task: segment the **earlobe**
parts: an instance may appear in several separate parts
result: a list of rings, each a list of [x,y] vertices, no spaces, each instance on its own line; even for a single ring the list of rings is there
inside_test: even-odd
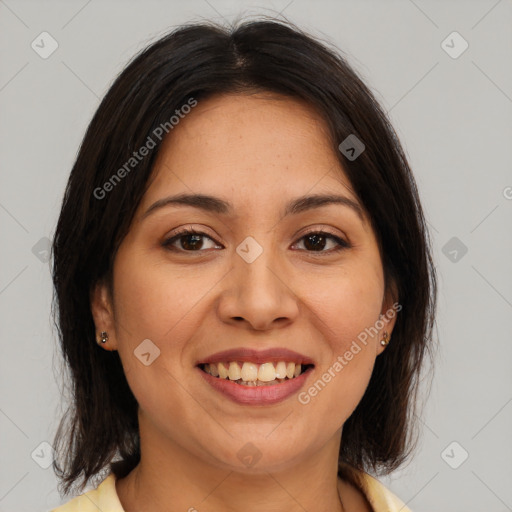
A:
[[[390,337],[387,331],[384,331],[383,336],[383,337],[380,342],[381,346],[385,346],[384,347],[388,345],[390,340]]]
[[[114,316],[111,296],[107,284],[102,280],[95,284],[91,291],[90,298],[91,312],[94,320],[96,341],[101,347],[107,350],[117,350],[117,342],[116,338]]]
[[[377,345],[377,355],[380,355],[386,348],[391,341],[391,337],[388,331],[384,330],[381,336],[380,342]]]
[[[399,302],[395,283],[392,283],[391,288],[385,295],[382,306],[379,322],[380,323],[379,327],[381,332],[381,336],[379,344],[377,346],[377,355],[380,355],[386,348],[391,341],[391,336],[396,320],[397,313],[403,308]]]

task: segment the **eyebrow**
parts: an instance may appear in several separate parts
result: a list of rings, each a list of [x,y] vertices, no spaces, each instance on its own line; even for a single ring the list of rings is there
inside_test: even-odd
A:
[[[171,196],[158,200],[149,207],[142,216],[141,220],[157,210],[169,206],[191,206],[207,212],[224,215],[228,215],[232,213],[233,209],[230,203],[222,199],[213,196],[201,194],[178,194],[180,195]],[[284,211],[284,217],[291,215],[295,215],[315,208],[319,208],[327,205],[338,204],[351,208],[359,217],[365,223],[363,209],[359,204],[348,197],[330,194],[316,194],[298,197],[287,204]]]

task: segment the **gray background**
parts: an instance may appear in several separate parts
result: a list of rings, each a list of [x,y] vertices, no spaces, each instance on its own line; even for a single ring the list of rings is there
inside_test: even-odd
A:
[[[333,1],[279,0],[254,3],[222,0],[162,1],[31,1],[0,0],[0,147],[1,161],[0,216],[1,234],[0,297],[2,354],[1,363],[0,431],[2,436],[0,478],[0,512],[42,512],[63,502],[57,492],[53,470],[40,467],[51,459],[50,444],[64,404],[61,400],[60,360],[50,318],[51,284],[45,237],[52,238],[64,187],[84,131],[109,84],[133,54],[176,24],[202,18],[231,20],[239,14],[278,13],[343,49],[388,111],[413,166],[431,230],[440,282],[438,332],[440,348],[432,390],[422,417],[423,433],[415,458],[405,468],[382,480],[416,512],[440,511],[493,512],[512,510],[512,351],[510,322],[512,309],[512,171],[512,1]],[[43,30],[49,32],[60,46],[45,60],[30,47]],[[455,30],[470,44],[457,59],[449,56],[440,44]],[[448,38],[452,53],[462,48],[460,40]]]

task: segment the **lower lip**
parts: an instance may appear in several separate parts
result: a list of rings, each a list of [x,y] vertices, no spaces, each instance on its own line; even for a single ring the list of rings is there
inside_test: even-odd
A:
[[[299,376],[274,385],[258,386],[247,386],[236,383],[227,379],[222,379],[211,375],[198,368],[198,370],[207,383],[230,399],[240,404],[249,405],[268,405],[280,402],[297,392],[304,384],[314,367],[310,367],[303,373]]]

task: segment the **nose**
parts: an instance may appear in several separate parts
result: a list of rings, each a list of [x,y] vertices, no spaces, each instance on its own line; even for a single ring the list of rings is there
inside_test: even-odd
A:
[[[285,264],[280,262],[275,253],[270,250],[265,250],[252,262],[247,262],[237,253],[233,253],[233,267],[224,280],[218,304],[218,313],[223,322],[239,325],[243,324],[254,330],[265,330],[288,325],[298,317],[299,309],[299,299],[294,291],[289,272],[285,272]]]

